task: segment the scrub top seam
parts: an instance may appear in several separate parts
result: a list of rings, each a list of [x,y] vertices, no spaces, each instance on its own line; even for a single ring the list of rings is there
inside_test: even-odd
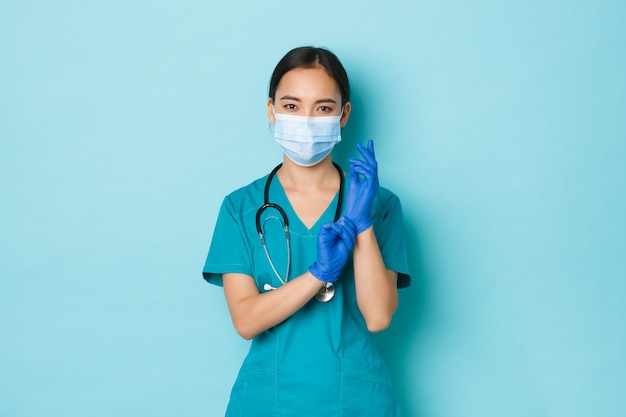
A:
[[[280,336],[278,331],[275,331],[276,339],[276,345],[274,363],[274,381],[275,379],[274,388],[274,413],[276,414],[278,410],[278,394],[279,390],[278,379],[278,360],[280,344]]]
[[[340,378],[341,384],[340,382],[339,399],[339,417],[342,417],[343,413],[343,401],[344,397],[343,393],[344,387],[343,388],[344,382],[344,367],[343,356],[341,359],[341,369]]]
[[[253,213],[257,213],[255,212],[259,209],[258,208],[252,207],[244,211],[235,214],[240,220],[242,220]]]

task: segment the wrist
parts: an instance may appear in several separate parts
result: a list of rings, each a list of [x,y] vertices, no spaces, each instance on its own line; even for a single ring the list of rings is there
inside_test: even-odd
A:
[[[355,222],[356,229],[356,233],[357,235],[362,233],[366,231],[372,227],[372,222],[371,218],[362,218],[357,222]]]
[[[371,222],[367,225],[367,226],[362,228],[362,229],[357,231],[357,235],[361,235],[367,232],[372,231],[373,233],[373,226]]]
[[[315,278],[323,283],[332,282],[336,282],[337,278],[334,273],[329,273],[323,269],[317,261],[310,266],[308,270],[311,275]]]

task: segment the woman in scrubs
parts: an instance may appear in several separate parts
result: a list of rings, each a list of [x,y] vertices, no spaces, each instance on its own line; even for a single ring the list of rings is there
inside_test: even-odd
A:
[[[350,116],[349,83],[344,67],[332,52],[322,48],[302,47],[288,52],[277,65],[270,81],[267,113],[277,142],[284,152],[282,164],[275,171],[228,195],[223,201],[203,272],[204,278],[210,283],[223,286],[232,321],[237,332],[253,342],[232,389],[226,416],[398,416],[399,412],[388,371],[377,350],[372,334],[387,328],[398,305],[398,289],[409,285],[410,280],[407,262],[401,206],[396,194],[379,186],[373,142],[357,146],[362,158],[351,160],[348,175],[332,163],[331,152]],[[286,233],[280,211],[281,207],[289,226]],[[269,208],[259,211],[264,202],[273,203]]]

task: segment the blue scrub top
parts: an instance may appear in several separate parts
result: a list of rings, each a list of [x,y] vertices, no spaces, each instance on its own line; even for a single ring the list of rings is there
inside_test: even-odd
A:
[[[352,262],[350,257],[336,284],[335,298],[326,304],[313,299],[285,321],[253,338],[251,347],[233,387],[226,416],[356,416],[360,415],[400,416],[388,370],[377,350],[373,336],[368,330],[357,305]],[[255,221],[256,212],[263,203],[263,194],[268,175],[226,196],[222,204],[203,272],[204,278],[210,283],[222,286],[223,273],[241,273],[253,277],[261,293],[266,283],[278,288],[281,284],[270,266],[256,230]],[[398,289],[410,285],[401,206],[397,195],[381,187],[372,208],[373,227],[386,268],[398,272]],[[311,230],[302,223],[291,206],[278,178],[274,177],[270,186],[269,201],[280,205],[285,211],[289,220],[291,255],[290,279],[302,275],[317,258],[317,235],[322,224],[333,221],[338,194]],[[278,272],[284,279],[287,260],[286,241],[281,218],[275,209],[266,209],[261,219],[268,250]]]

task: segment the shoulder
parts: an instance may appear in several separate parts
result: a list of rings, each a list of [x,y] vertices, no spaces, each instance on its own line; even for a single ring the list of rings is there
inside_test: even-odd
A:
[[[248,184],[235,190],[227,195],[224,199],[223,204],[228,210],[237,215],[242,216],[251,211],[256,211],[263,202],[263,194],[268,175],[259,178]]]
[[[383,187],[379,187],[377,198],[384,201],[399,200],[398,196],[392,191],[390,189]]]
[[[378,212],[387,213],[393,210],[396,206],[400,206],[400,199],[395,193],[388,189],[383,187],[380,187],[374,202],[373,209],[374,212]]]

